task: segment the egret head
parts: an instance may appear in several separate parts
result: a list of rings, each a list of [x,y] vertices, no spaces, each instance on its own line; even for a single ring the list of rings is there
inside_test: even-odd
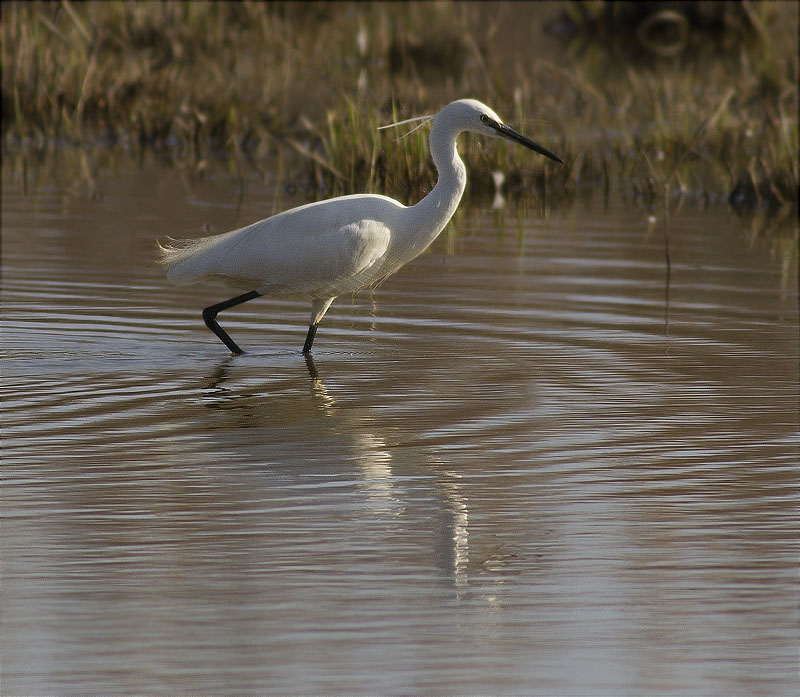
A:
[[[501,137],[515,142],[558,162],[563,164],[562,160],[552,153],[503,123],[499,116],[489,107],[474,99],[462,99],[449,103],[433,118],[445,120],[459,130],[467,130],[492,137]]]

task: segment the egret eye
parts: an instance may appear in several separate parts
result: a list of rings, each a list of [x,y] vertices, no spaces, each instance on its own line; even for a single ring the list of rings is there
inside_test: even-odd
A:
[[[485,114],[482,114],[480,117],[481,122],[487,124],[490,122],[490,118]]]

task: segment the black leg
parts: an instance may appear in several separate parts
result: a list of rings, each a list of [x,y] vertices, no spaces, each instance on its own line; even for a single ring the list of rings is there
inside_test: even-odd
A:
[[[310,325],[304,345],[302,352],[307,355],[310,351],[314,340],[318,325],[318,323]]]
[[[203,310],[203,318],[207,327],[216,334],[229,349],[235,354],[240,354],[244,353],[242,350],[220,326],[216,320],[217,313],[260,296],[261,294],[255,291],[252,291],[247,293],[209,307]]]

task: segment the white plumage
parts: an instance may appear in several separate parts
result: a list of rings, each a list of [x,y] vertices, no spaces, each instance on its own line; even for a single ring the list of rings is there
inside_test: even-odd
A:
[[[506,126],[493,111],[478,101],[466,99],[452,102],[434,116],[429,142],[431,154],[440,177],[432,191],[417,204],[409,207],[383,195],[363,194],[339,197],[301,206],[233,231],[197,240],[175,241],[160,247],[162,263],[169,269],[168,277],[175,282],[193,282],[207,279],[220,280],[233,287],[250,292],[206,309],[203,314],[207,325],[235,353],[243,352],[215,321],[217,312],[261,295],[297,294],[312,301],[311,321],[303,352],[310,352],[317,326],[333,300],[340,295],[354,292],[381,281],[425,250],[444,228],[458,205],[466,184],[466,170],[455,148],[458,133],[469,130],[491,136],[504,136],[560,162],[557,157]]]
[[[164,258],[169,268],[168,277],[177,283],[205,279],[220,279],[237,288],[250,289],[269,295],[291,292],[310,298],[333,297],[358,289],[371,281],[367,273],[386,252],[390,242],[392,228],[397,229],[397,213],[401,208],[400,204],[386,197],[358,195],[313,203],[290,210],[234,231],[177,245],[164,251]]]

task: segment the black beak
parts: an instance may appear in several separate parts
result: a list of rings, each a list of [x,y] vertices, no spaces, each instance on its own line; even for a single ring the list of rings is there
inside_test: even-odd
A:
[[[486,119],[484,123],[496,131],[501,136],[505,138],[518,143],[534,151],[560,163],[563,164],[562,160],[552,153],[525,136],[522,135],[505,124]]]

